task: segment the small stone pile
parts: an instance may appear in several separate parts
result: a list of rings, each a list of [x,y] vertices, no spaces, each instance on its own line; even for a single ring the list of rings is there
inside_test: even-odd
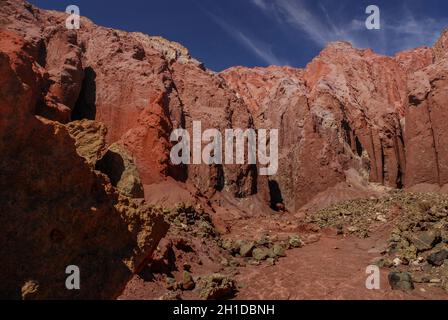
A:
[[[174,209],[163,209],[166,220],[170,223],[171,227],[170,232],[174,234],[179,234],[183,232],[187,232],[194,237],[205,238],[211,238],[215,239],[220,236],[215,229],[210,217],[204,210],[200,204],[195,206],[179,202]]]
[[[391,192],[388,196],[378,199],[362,199],[346,201],[321,210],[311,215],[307,216],[306,221],[308,223],[315,224],[322,228],[336,228],[339,235],[352,234],[364,238],[369,237],[373,230],[374,226],[386,223],[391,220],[391,216],[390,209],[395,205],[401,201],[401,192]]]

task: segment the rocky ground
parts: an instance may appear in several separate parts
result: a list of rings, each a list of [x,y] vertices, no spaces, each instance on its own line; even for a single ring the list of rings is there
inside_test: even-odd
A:
[[[409,193],[401,191],[394,191],[379,199],[348,201],[320,211],[310,216],[281,213],[252,220],[254,224],[245,224],[245,238],[240,238],[239,227],[225,236],[219,236],[209,218],[193,218],[197,213],[191,208],[190,220],[176,218],[168,237],[181,236],[182,241],[171,242],[168,250],[159,248],[155,259],[142,274],[135,277],[128,285],[120,299],[225,299],[229,298],[238,299],[444,299],[448,298],[447,225],[448,196],[431,193]],[[381,285],[379,290],[367,290],[365,284],[367,278],[366,269],[370,265],[376,265],[381,268]],[[166,268],[160,268],[162,260]],[[197,245],[199,238],[203,245]],[[260,235],[259,230],[266,230]]]

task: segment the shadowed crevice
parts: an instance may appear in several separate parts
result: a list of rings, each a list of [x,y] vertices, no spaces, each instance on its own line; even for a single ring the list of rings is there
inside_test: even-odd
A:
[[[71,119],[72,121],[86,119],[91,120],[95,120],[96,116],[96,73],[91,67],[87,67],[84,71],[85,75],[83,81],[81,91],[73,109]]]

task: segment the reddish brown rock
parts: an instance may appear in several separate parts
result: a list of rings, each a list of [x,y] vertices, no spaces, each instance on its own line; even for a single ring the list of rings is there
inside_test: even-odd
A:
[[[276,67],[260,68],[232,68],[221,73],[232,88],[240,95],[250,108],[258,128],[278,128],[280,132],[280,160],[281,166],[277,175],[271,178],[271,184],[278,184],[278,193],[290,210],[296,210],[317,195],[337,185],[346,191],[333,190],[335,194],[348,194],[344,198],[375,193],[374,189],[366,193],[358,188],[351,191],[341,183],[347,179],[345,173],[347,169],[355,169],[359,175],[369,181],[399,188],[405,186],[405,174],[410,175],[406,182],[408,186],[425,181],[414,181],[414,163],[425,162],[421,167],[435,168],[436,161],[434,153],[424,150],[418,144],[405,148],[404,133],[405,124],[409,131],[422,131],[412,124],[418,119],[424,119],[421,114],[411,115],[407,109],[407,87],[413,83],[413,74],[432,64],[436,56],[443,52],[443,41],[439,41],[435,50],[425,47],[399,53],[393,58],[378,55],[370,50],[359,50],[344,42],[331,43],[303,70]],[[432,142],[424,136],[417,136],[425,146],[430,147]],[[420,174],[431,179],[437,174],[428,170]],[[425,83],[415,83],[416,90],[425,90]],[[418,154],[428,159],[419,159]],[[441,74],[446,72],[437,67]],[[419,153],[412,149],[422,149]],[[406,168],[407,160],[411,165]]]
[[[446,107],[448,83],[447,75],[448,69],[448,60],[446,54],[447,33],[445,32],[435,46],[436,59],[434,63],[412,74],[408,82],[408,102],[406,112],[406,133],[405,137],[407,165],[406,170],[406,185],[411,186],[424,183],[430,183],[442,186],[448,182],[448,145]]]
[[[379,196],[388,187],[428,191],[446,189],[448,176],[444,105],[447,100],[447,37],[446,32],[433,48],[420,48],[399,53],[394,57],[385,57],[368,50],[359,50],[344,42],[331,43],[304,69],[284,67],[252,68],[232,68],[219,74],[209,71],[181,45],[158,37],[103,28],[82,17],[79,31],[65,29],[66,14],[38,9],[22,1],[2,0],[0,16],[0,186],[1,260],[3,264],[1,296],[11,298],[115,298],[131,276],[145,265],[167,227],[157,210],[119,194],[116,187],[129,196],[141,197],[144,189],[146,199],[155,204],[172,206],[177,202],[202,203],[220,232],[261,233],[275,225],[291,231],[297,226],[273,221],[279,216],[286,219],[302,208],[312,211],[344,200]],[[186,128],[191,134],[193,121],[201,121],[202,129],[251,128],[279,130],[279,171],[272,177],[257,176],[257,165],[173,165],[168,157],[171,149],[170,133],[177,128]],[[83,285],[81,292],[64,290],[65,268],[68,264],[80,265]],[[92,170],[100,158],[106,162],[102,173]],[[265,222],[248,230],[257,216]],[[107,148],[120,157],[107,158]],[[283,213],[277,216],[268,206]],[[120,171],[120,164],[131,171]]]
[[[345,43],[332,43],[303,70],[275,67],[250,69],[240,68],[233,68],[222,73],[228,82],[243,98],[251,108],[258,127],[278,128],[280,132],[281,167],[277,176],[271,177],[272,183],[278,183],[281,195],[290,210],[296,210],[310,200],[313,196],[346,179],[344,171],[353,168],[370,181],[382,183],[392,187],[402,186],[405,163],[400,121],[404,113],[406,73],[394,59],[377,55],[369,50],[358,50]]]
[[[142,204],[119,196],[105,176],[95,172],[76,151],[75,142],[62,124],[34,115],[47,92],[45,86],[47,75],[32,50],[34,42],[17,34],[2,30],[0,60],[0,122],[0,148],[2,155],[0,162],[0,210],[1,240],[0,258],[2,266],[0,297],[11,299],[66,299],[71,298],[94,299],[108,299],[117,297],[133,274],[139,271],[148,259],[167,230],[167,226],[159,212]],[[80,268],[81,290],[66,290],[66,267],[74,264]],[[2,7],[2,24],[5,19],[3,13],[20,4],[5,2],[11,6]],[[27,13],[26,7],[20,12]]]

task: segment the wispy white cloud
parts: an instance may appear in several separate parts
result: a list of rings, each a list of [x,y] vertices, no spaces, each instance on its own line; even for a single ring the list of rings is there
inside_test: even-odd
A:
[[[239,31],[235,31],[238,38],[245,46],[258,56],[262,60],[270,65],[288,65],[289,63],[285,60],[279,58],[272,52],[272,48],[268,45],[266,43],[260,42],[254,39],[251,39],[241,32]]]
[[[393,40],[395,45],[398,49],[409,48],[425,45],[432,45],[439,37],[442,30],[448,26],[448,19],[443,19],[437,20],[430,17],[422,17],[417,19],[409,8],[405,6],[402,11],[402,17],[394,23],[385,23],[385,29],[391,40]]]
[[[210,11],[206,13],[231,36],[235,39],[248,50],[254,54],[263,61],[269,65],[289,65],[288,61],[280,58],[272,51],[272,47],[267,43],[257,38],[248,36],[247,34],[237,28],[226,21],[211,13]],[[256,4],[261,7],[263,7],[262,1]]]
[[[252,0],[253,3],[262,10],[268,13],[274,12],[280,23],[286,23],[295,28],[303,32],[314,42],[319,46],[323,46],[332,41],[341,40],[352,41],[354,45],[357,45],[357,39],[353,37],[352,32],[360,29],[365,24],[360,25],[356,23],[350,23],[343,25],[336,25],[330,17],[325,7],[320,4],[321,14],[325,19],[310,10],[306,5],[304,1],[298,0],[279,0],[275,1],[259,0]]]
[[[372,47],[377,51],[384,53],[390,53],[409,48],[425,45],[431,45],[439,36],[444,27],[448,25],[448,19],[437,20],[427,17],[415,18],[412,12],[405,5],[401,11],[394,13],[394,19],[389,19],[381,10],[381,31],[368,31],[365,26],[365,20],[357,19],[334,19],[322,3],[312,11],[305,0],[252,0],[253,4],[268,15],[273,15],[279,24],[286,25],[306,34],[316,45],[323,47],[329,42],[341,40],[349,41],[356,47]]]

